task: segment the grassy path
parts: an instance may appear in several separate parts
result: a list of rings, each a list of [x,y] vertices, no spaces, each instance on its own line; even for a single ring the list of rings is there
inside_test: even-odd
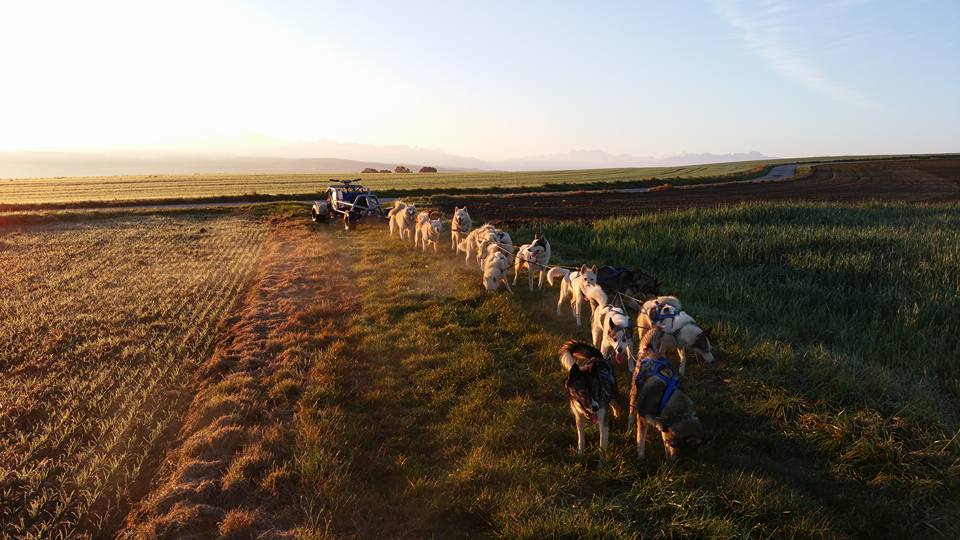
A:
[[[348,328],[319,365],[304,401],[314,406],[301,412],[301,477],[309,494],[302,502],[308,517],[307,537],[493,537],[800,536],[899,536],[916,530],[947,536],[956,525],[950,494],[955,477],[948,455],[919,452],[910,428],[857,409],[844,415],[752,375],[747,364],[737,356],[718,366],[693,366],[686,384],[713,439],[695,458],[667,465],[658,442],[649,446],[647,461],[638,464],[622,420],[616,424],[605,468],[595,470],[596,432],[589,433],[588,459],[575,456],[575,432],[566,405],[556,351],[563,339],[588,336],[586,329],[577,329],[568,315],[558,319],[554,312],[555,293],[484,294],[477,275],[447,253],[424,255],[373,227],[351,235],[330,228],[317,231],[341,246],[335,266],[348,272],[344,285],[355,291]],[[735,336],[720,329],[721,344],[734,351]]]

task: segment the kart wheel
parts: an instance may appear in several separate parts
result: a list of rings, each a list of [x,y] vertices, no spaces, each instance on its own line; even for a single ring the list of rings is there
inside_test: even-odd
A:
[[[344,226],[345,230],[349,231],[355,229],[357,224],[357,219],[352,213],[348,213],[344,215]]]
[[[311,218],[314,223],[318,222],[322,219],[318,213],[315,208],[311,208]]]

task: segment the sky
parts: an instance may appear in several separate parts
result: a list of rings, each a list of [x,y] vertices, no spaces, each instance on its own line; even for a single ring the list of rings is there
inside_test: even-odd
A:
[[[288,140],[329,139],[344,142],[411,145],[486,159],[504,159],[585,149],[660,157],[686,152],[732,153],[756,150],[770,156],[960,152],[960,1],[940,1],[648,1],[340,1],[88,0],[82,1],[0,0],[0,151],[109,149],[160,146],[201,147],[205,141],[252,134]]]

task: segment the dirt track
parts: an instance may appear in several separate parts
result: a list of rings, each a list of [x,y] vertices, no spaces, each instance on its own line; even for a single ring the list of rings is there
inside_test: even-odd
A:
[[[484,220],[523,221],[538,219],[595,219],[614,215],[639,214],[660,210],[693,207],[710,207],[722,204],[752,201],[785,201],[789,200],[853,202],[869,201],[938,202],[960,201],[960,159],[928,160],[924,159],[831,164],[816,166],[811,176],[793,181],[701,187],[694,189],[672,189],[643,193],[593,192],[587,191],[562,195],[541,194],[521,195],[492,199],[484,195],[456,197],[456,205],[466,204],[474,216]]]

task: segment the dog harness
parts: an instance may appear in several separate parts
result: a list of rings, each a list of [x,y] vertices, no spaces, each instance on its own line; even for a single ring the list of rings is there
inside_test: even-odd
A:
[[[652,322],[658,322],[666,320],[675,318],[679,312],[675,313],[664,313],[662,308],[666,305],[658,303],[653,317],[652,318]]]
[[[663,313],[662,309],[666,304],[659,304],[652,319],[655,324],[666,320],[675,319],[680,313],[684,313],[684,311],[680,310],[675,313]],[[691,324],[695,324],[692,318],[688,318],[684,323],[679,326],[672,325],[672,330],[668,331],[661,326],[660,328],[668,335],[674,336],[682,329]]]
[[[679,385],[679,378],[666,358],[646,358],[641,361],[641,366],[648,365],[653,367],[649,371],[641,367],[634,382],[637,388],[641,388],[645,380],[651,376],[655,377],[665,383],[666,387],[661,397],[658,407],[657,416],[660,415]]]

